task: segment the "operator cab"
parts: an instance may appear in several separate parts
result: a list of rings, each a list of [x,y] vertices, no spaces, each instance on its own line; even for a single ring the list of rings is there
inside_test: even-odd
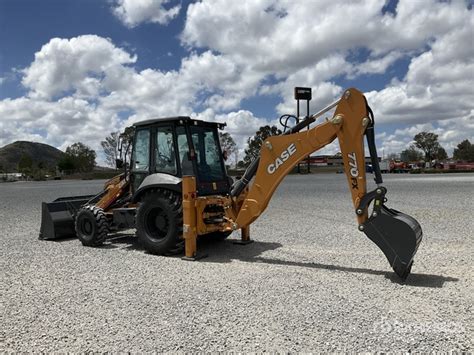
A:
[[[223,129],[226,124],[196,120],[189,117],[172,117],[153,119],[134,123],[135,131],[131,163],[131,176],[133,193],[137,190],[146,176],[157,173],[166,174],[180,178],[185,175],[195,175],[197,184],[198,195],[227,194],[230,188],[230,183],[226,171],[218,135],[218,129]]]

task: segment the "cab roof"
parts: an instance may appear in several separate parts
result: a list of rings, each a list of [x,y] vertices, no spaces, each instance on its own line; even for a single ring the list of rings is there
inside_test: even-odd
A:
[[[219,129],[223,129],[226,125],[226,123],[213,122],[193,119],[187,116],[174,116],[176,117],[171,117],[155,118],[142,121],[134,123],[133,126],[137,127],[162,123],[180,121],[191,123],[195,122],[195,124],[199,124],[199,123],[207,125],[214,125],[218,126]]]

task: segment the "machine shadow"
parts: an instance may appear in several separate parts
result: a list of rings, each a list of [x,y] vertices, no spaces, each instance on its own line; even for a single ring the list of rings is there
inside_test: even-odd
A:
[[[55,239],[48,240],[48,242],[59,243],[68,242],[73,240],[77,240],[79,239],[75,236],[66,236],[68,237],[63,237]],[[39,237],[38,240],[41,240]]]
[[[291,261],[266,257],[261,257],[264,252],[275,250],[283,246],[281,243],[256,241],[247,245],[236,245],[233,243],[234,239],[230,239],[223,241],[217,241],[210,238],[202,238],[198,240],[198,250],[208,256],[196,262],[229,263],[233,260],[254,263],[260,263],[284,266],[293,266],[341,272],[345,272],[383,276],[392,282],[401,285],[417,287],[442,288],[445,282],[456,282],[460,279],[452,277],[439,275],[414,273],[410,274],[406,281],[402,281],[393,271],[386,271],[319,263],[315,262],[305,262]],[[105,245],[100,248],[106,249],[114,249],[118,248],[131,251],[136,250],[144,250],[138,242],[135,234],[129,233],[115,233],[110,235]],[[183,255],[176,255],[173,257],[180,257]]]
[[[283,245],[279,243],[253,241],[251,244],[241,246],[232,244],[232,239],[224,242],[211,244],[204,240],[203,247],[208,243],[210,244],[208,248],[205,248],[209,256],[200,260],[203,262],[213,262],[226,263],[234,260],[238,260],[246,262],[253,262],[284,266],[293,266],[334,271],[378,275],[383,276],[395,284],[417,287],[442,288],[445,282],[456,282],[460,279],[452,277],[439,275],[414,273],[409,275],[406,281],[402,281],[393,271],[384,271],[365,268],[360,268],[343,266],[313,262],[305,262],[291,261],[265,257],[260,256],[262,253],[277,249]]]
[[[138,242],[137,238],[135,233],[127,232],[119,232],[115,233],[111,233],[108,237],[106,243],[99,248],[106,249],[114,249],[119,248],[123,250],[129,251],[138,250],[143,250],[143,249]]]

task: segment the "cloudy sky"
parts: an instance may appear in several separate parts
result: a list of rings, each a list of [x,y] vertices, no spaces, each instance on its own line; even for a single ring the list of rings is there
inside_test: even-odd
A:
[[[247,137],[265,123],[276,123],[280,114],[294,113],[293,86],[309,86],[313,88],[312,112],[332,101],[348,87],[356,87],[364,91],[375,113],[379,153],[399,152],[407,147],[415,134],[423,130],[436,132],[448,153],[463,139],[474,141],[474,20],[471,0],[446,1],[424,0],[261,0],[203,0],[198,2],[171,0],[0,0],[0,147],[19,139],[48,143],[61,149],[80,140],[99,151],[100,142],[109,132],[120,130],[136,121],[157,116],[191,115],[203,119],[227,122],[227,129],[243,149]],[[331,145],[322,152],[337,153],[338,145]]]

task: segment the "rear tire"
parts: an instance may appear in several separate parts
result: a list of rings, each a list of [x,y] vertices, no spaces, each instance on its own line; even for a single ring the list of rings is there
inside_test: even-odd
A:
[[[183,231],[182,232],[183,222],[181,196],[176,193],[169,190],[154,189],[145,193],[137,212],[136,221],[138,239],[147,252],[154,254],[161,255],[171,255],[181,253],[184,247],[184,241],[182,237]]]
[[[105,241],[109,232],[109,225],[108,220],[104,212],[101,208],[91,205],[86,205],[80,209],[75,218],[75,230],[77,236],[84,246],[96,247],[102,245]]]

